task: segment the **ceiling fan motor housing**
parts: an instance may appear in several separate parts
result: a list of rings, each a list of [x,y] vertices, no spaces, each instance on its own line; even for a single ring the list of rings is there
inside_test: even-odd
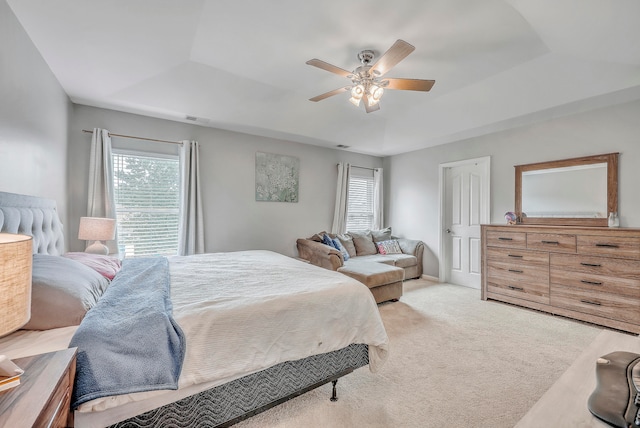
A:
[[[358,58],[363,65],[369,65],[373,60],[375,56],[375,52],[372,50],[363,50],[358,54]]]

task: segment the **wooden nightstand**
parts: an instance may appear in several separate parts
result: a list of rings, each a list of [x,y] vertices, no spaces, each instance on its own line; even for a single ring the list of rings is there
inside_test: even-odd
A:
[[[12,360],[26,372],[21,377],[20,385],[11,389],[0,392],[0,427],[64,427],[69,426],[71,421],[70,402],[75,377],[76,347],[59,351]]]

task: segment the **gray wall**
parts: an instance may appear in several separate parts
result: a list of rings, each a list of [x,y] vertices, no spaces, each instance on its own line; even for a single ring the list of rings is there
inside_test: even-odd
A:
[[[424,259],[425,274],[439,276],[439,164],[485,156],[491,156],[491,223],[504,224],[504,212],[514,210],[514,165],[616,152],[620,152],[619,165],[619,205],[620,227],[640,227],[640,198],[637,193],[640,180],[640,101],[634,101],[514,129],[391,157],[385,158],[387,222],[397,234],[423,240],[428,248]]]
[[[66,162],[68,127],[71,103],[58,82],[22,27],[5,0],[0,1],[0,191],[21,193],[56,199],[61,218],[64,222],[66,218],[67,183],[66,178],[67,166]]]
[[[381,167],[380,158],[174,122],[72,104],[4,0],[0,0],[0,175],[0,190],[52,198],[57,201],[61,217],[66,226],[67,246],[72,250],[81,250],[84,244],[76,239],[79,217],[85,215],[90,134],[82,133],[81,129],[106,128],[113,132],[172,140],[193,139],[201,142],[207,251],[226,251],[263,247],[294,256],[296,238],[330,228],[333,212],[337,162],[346,161],[365,167]],[[636,101],[445,145],[391,157],[385,159],[386,224],[392,226],[395,234],[422,240],[426,242],[425,273],[438,276],[439,203],[438,164],[482,156],[491,156],[491,197],[492,222],[502,223],[504,212],[513,210],[514,200],[513,165],[619,151],[620,155],[619,213],[622,226],[640,227],[640,200],[635,189],[640,181],[640,102]],[[300,201],[296,204],[256,202],[254,196],[254,158],[256,150],[298,156],[301,162]],[[115,138],[114,145],[130,145],[135,148],[174,150],[169,146]]]
[[[83,250],[84,243],[76,239],[79,217],[86,215],[88,160],[90,149],[91,134],[83,133],[82,129],[104,128],[114,133],[177,141],[186,139],[200,141],[200,159],[205,221],[206,252],[252,249],[268,249],[292,256],[297,254],[295,244],[296,238],[309,236],[317,232],[330,229],[333,216],[338,162],[342,161],[365,167],[382,167],[382,158],[255,136],[91,107],[74,105],[70,131],[69,164],[69,218],[67,239],[75,251]],[[255,155],[257,151],[295,156],[300,159],[299,203],[255,202]],[[175,150],[174,146],[158,143],[146,143],[136,140],[115,137],[111,140],[114,146],[144,149]]]

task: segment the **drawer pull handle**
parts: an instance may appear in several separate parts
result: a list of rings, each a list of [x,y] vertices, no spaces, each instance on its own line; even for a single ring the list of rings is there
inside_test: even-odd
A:
[[[600,243],[596,243],[595,245],[596,247],[613,248],[619,248],[619,246],[615,244],[609,244],[603,243],[605,244]]]
[[[582,299],[581,302],[583,303],[592,305],[597,306],[601,306],[601,304],[602,303],[593,301]]]
[[[558,241],[554,241],[542,240],[541,242],[544,244],[558,245],[559,243]]]
[[[598,282],[585,280],[581,280],[582,283],[592,285],[598,285],[598,286],[602,285],[602,282]]]
[[[580,263],[582,266],[593,267],[599,267],[603,266],[601,264],[597,264],[587,263],[582,262]]]
[[[503,241],[513,241],[513,238],[499,237],[498,240]]]
[[[508,269],[509,272],[518,273],[525,273],[521,270],[513,269]]]
[[[508,257],[517,258],[523,258],[523,256],[522,255],[518,255],[508,254]]]
[[[508,288],[512,290],[523,291],[525,290],[521,287],[520,287],[509,285]]]

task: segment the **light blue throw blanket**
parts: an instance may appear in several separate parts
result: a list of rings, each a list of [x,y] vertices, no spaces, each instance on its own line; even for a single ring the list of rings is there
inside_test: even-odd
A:
[[[163,389],[176,389],[184,358],[186,342],[182,331],[172,316],[172,305],[170,299],[170,280],[168,259],[162,257],[126,259],[121,269],[95,307],[89,310],[70,343],[69,347],[78,347],[76,380],[72,402],[73,409],[83,403],[100,397]]]

